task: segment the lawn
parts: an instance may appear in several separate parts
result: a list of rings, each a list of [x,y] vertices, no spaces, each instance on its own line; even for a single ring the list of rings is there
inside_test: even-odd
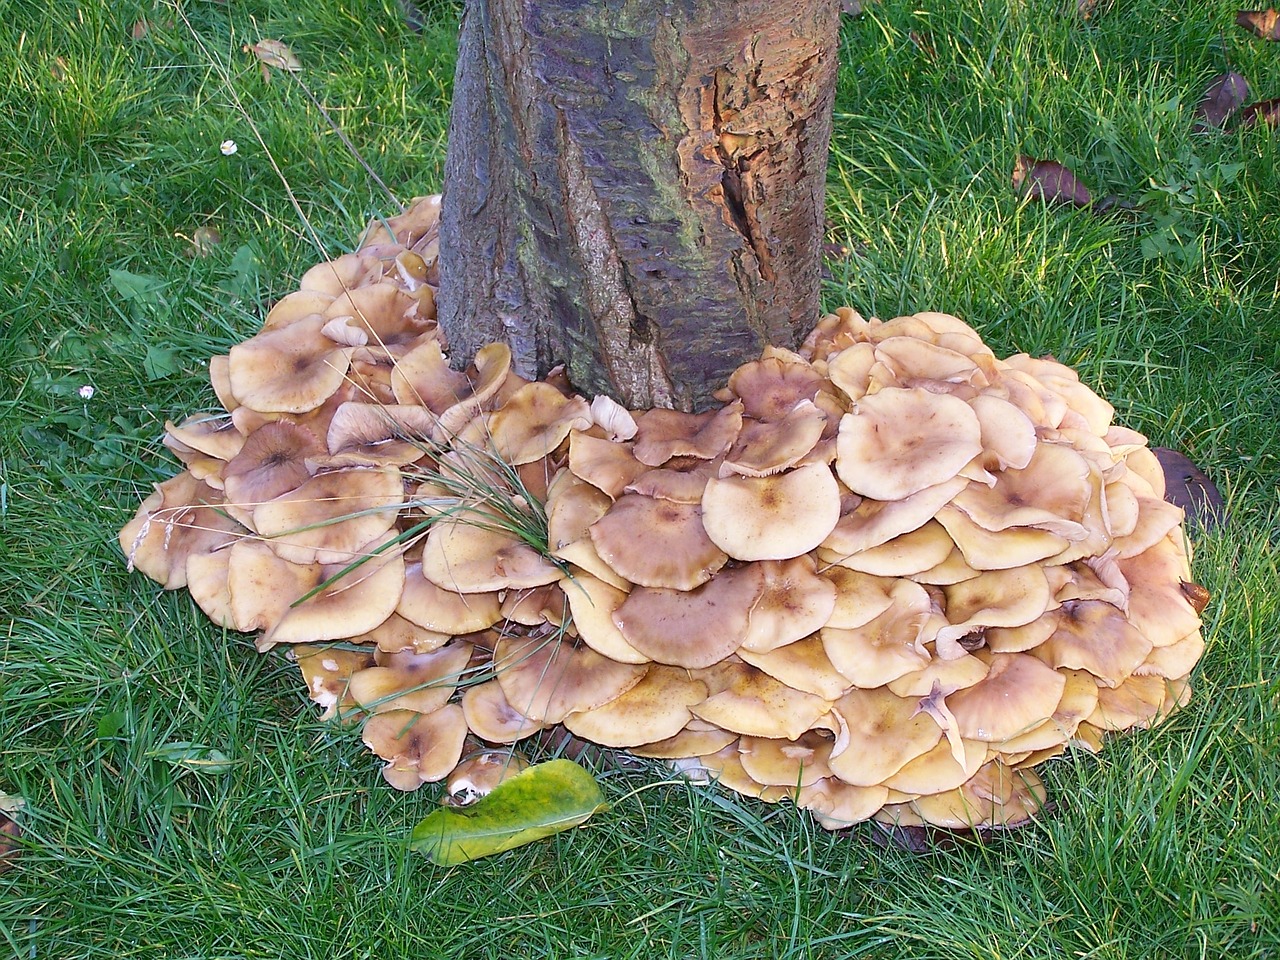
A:
[[[240,0],[148,5],[5,0],[0,14],[0,610],[0,792],[25,798],[22,849],[0,877],[0,942],[17,958],[353,958],[419,955],[436,958],[1265,957],[1280,955],[1280,595],[1277,559],[1280,536],[1280,148],[1274,128],[1192,133],[1192,110],[1210,79],[1230,68],[1248,77],[1256,100],[1280,96],[1280,48],[1235,27],[1235,5],[1215,0],[1103,4],[1087,23],[1067,0],[881,0],[845,23],[828,196],[833,238],[857,252],[833,263],[825,300],[884,317],[929,308],[971,321],[998,353],[1054,354],[1115,405],[1119,421],[1188,454],[1211,474],[1229,503],[1229,522],[1196,536],[1195,576],[1213,592],[1192,703],[1159,729],[1111,741],[1100,757],[1072,753],[1042,769],[1057,811],[1026,830],[921,856],[873,845],[866,831],[829,835],[796,811],[678,782],[642,790],[653,777],[628,771],[602,777],[612,808],[575,831],[475,864],[442,870],[406,849],[408,830],[434,806],[433,788],[408,796],[387,789],[355,731],[320,722],[290,663],[210,624],[188,597],[127,572],[114,536],[155,482],[177,471],[159,443],[165,420],[216,407],[204,364],[250,334],[311,263],[350,248],[364,223],[391,202],[315,104],[322,103],[360,155],[400,199],[440,188],[458,7],[423,3],[421,32],[410,31],[395,0]],[[1142,208],[1108,215],[1017,198],[1009,179],[1019,153],[1066,163],[1097,196],[1116,194]],[[300,75],[265,78],[243,46],[266,36],[287,42],[303,63]]]

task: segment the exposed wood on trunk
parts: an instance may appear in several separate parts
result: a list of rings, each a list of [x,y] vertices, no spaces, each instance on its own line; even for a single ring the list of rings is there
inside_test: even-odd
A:
[[[817,319],[825,176],[836,66],[838,5],[826,0],[618,0],[471,0],[465,13],[451,122],[442,229],[441,320],[455,356],[465,358],[486,341],[507,340],[520,372],[531,377],[563,362],[576,389],[609,393],[632,407],[703,408],[734,367],[757,354],[765,343],[794,346]]]

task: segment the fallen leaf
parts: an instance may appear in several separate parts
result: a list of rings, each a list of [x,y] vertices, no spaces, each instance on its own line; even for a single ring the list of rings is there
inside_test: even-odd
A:
[[[1063,202],[1083,207],[1091,204],[1091,195],[1088,189],[1078,181],[1074,174],[1059,162],[1050,160],[1038,160],[1025,156],[1018,156],[1012,176],[1013,189],[1019,194],[1052,202]]]
[[[531,767],[500,784],[476,803],[463,807],[441,807],[423,819],[412,831],[411,849],[426,855],[438,866],[452,866],[515,848],[579,825],[607,806],[597,782],[586,770],[569,760],[557,759]]]
[[[1242,108],[1240,115],[1240,126],[1249,127],[1262,123],[1273,127],[1280,125],[1280,97],[1257,102]]]
[[[1227,512],[1225,503],[1218,489],[1208,475],[1182,453],[1170,448],[1156,447],[1151,449],[1160,464],[1165,480],[1165,490],[1164,499],[1185,511],[1187,525],[1192,528],[1211,529],[1227,521]]]
[[[58,56],[50,63],[50,72],[55,80],[60,81],[66,79],[69,69],[67,62],[64,57]]]
[[[1206,131],[1214,127],[1220,128],[1224,126],[1229,118],[1236,113],[1248,98],[1249,88],[1246,80],[1240,73],[1228,72],[1217,77],[1208,85],[1202,98],[1195,108],[1196,121],[1192,129],[1198,132]]]
[[[859,16],[864,10],[867,3],[871,2],[871,0],[842,0],[841,7],[843,13],[849,16]]]
[[[1078,14],[1082,19],[1087,20],[1091,19],[1097,11],[1098,4],[1098,0],[1077,0],[1076,8]]]
[[[221,237],[217,229],[211,226],[203,226],[195,230],[190,239],[187,254],[193,257],[201,257],[208,256],[221,241]]]
[[[223,773],[230,769],[232,764],[230,758],[221,751],[202,744],[187,742],[171,742],[148,752],[149,757],[167,762],[174,766],[189,770],[210,773]]]
[[[21,849],[19,842],[22,831],[14,818],[25,806],[25,801],[22,797],[13,796],[0,792],[0,874],[13,868]]]
[[[1237,25],[1250,31],[1262,39],[1273,41],[1280,41],[1280,12],[1273,8],[1265,10],[1238,10],[1236,17]]]
[[[256,56],[265,68],[273,68],[289,72],[300,72],[302,67],[300,62],[289,47],[281,41],[270,39],[264,39],[245,48]]]

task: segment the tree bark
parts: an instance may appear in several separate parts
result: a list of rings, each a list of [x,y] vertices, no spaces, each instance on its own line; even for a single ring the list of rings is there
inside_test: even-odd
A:
[[[732,370],[769,343],[794,347],[818,318],[825,178],[837,58],[838,3],[823,0],[468,0],[461,33],[446,165],[441,240],[440,321],[454,356],[463,360],[488,341],[510,343],[517,373],[538,377],[562,362],[575,388],[586,394],[608,393],[632,408],[704,409]]]

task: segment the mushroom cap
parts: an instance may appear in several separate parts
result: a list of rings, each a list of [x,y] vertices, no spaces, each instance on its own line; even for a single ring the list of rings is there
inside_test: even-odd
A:
[[[743,736],[738,743],[739,759],[744,769],[753,780],[761,784],[791,787],[809,786],[832,775],[826,760],[832,748],[832,738],[820,732],[809,730],[792,740]]]
[[[606,513],[590,527],[589,534],[600,557],[622,577],[641,586],[688,591],[708,581],[729,559],[704,530],[704,507],[627,493],[615,501]]]
[[[478,738],[491,743],[513,743],[546,728],[547,724],[530,719],[509,704],[497,680],[487,682],[468,687],[462,697],[461,704],[469,728]]]
[[[1066,538],[1046,530],[1029,527],[1012,527],[999,531],[990,531],[980,526],[954,504],[949,504],[940,508],[935,518],[960,550],[966,564],[977,570],[1005,569],[1033,564],[1055,556],[1068,547],[1069,542]]]
[[[422,407],[397,404],[345,402],[336,409],[327,431],[326,444],[331,457],[348,456],[356,464],[399,466],[413,462],[424,456],[428,439],[435,424],[435,417]],[[337,465],[331,458],[329,464]]]
[[[396,610],[401,617],[429,631],[450,635],[461,635],[483,630],[491,626],[501,618],[499,597],[497,591],[460,593],[437,585],[423,576],[421,561],[405,564],[405,587]]]
[[[836,607],[837,597],[836,585],[831,580],[817,574],[815,561],[806,554],[789,560],[781,561],[766,560],[759,564],[764,577],[764,589],[751,611],[748,631],[742,642],[743,650],[761,654],[792,643],[812,634],[828,623]]]
[[[1098,685],[1094,677],[1085,670],[1060,670],[1065,680],[1063,695],[1053,714],[1048,720],[1026,732],[992,745],[1000,754],[1008,756],[1027,751],[1043,751],[1065,743],[1074,735],[1080,723],[1096,709],[1098,698]]]
[[[686,670],[654,663],[636,684],[609,702],[586,711],[569,714],[562,723],[577,737],[610,747],[626,747],[666,740],[678,734],[693,717],[688,708],[707,699],[707,686],[700,681],[690,678]]]
[[[349,563],[359,558],[359,548],[384,534],[392,528],[404,498],[404,488],[399,472],[393,469],[347,468],[317,475],[296,488],[253,509],[254,527],[280,557],[295,563]]]
[[[636,459],[629,444],[614,442],[580,430],[572,430],[569,435],[569,469],[577,477],[613,498],[620,496],[627,485],[651,468]]]
[[[531,587],[556,582],[563,576],[563,571],[540,552],[504,530],[504,521],[476,507],[462,510],[454,519],[436,521],[430,529],[423,548],[422,571],[424,577],[442,588],[462,593],[484,593],[503,589]]]
[[[1097,706],[1084,722],[1102,731],[1121,731],[1135,727],[1145,729],[1156,724],[1177,706],[1177,702],[1170,697],[1170,691],[1164,678],[1156,676],[1132,676],[1115,688],[1099,687]]]
[[[462,709],[456,704],[449,704],[428,715],[402,710],[380,713],[366,720],[362,736],[365,743],[374,753],[389,761],[383,769],[384,779],[399,790],[414,790],[423,783],[442,780],[449,775],[460,759],[468,729]]]
[[[569,714],[591,710],[609,702],[636,685],[646,675],[646,666],[618,663],[607,659],[588,647],[576,647],[566,640],[506,636],[499,640],[494,649],[493,662],[499,684],[507,701],[515,710],[540,723],[561,723]]]
[[[1031,729],[1051,717],[1062,700],[1066,678],[1029,654],[992,654],[989,673],[982,681],[956,692],[949,697],[948,704],[963,738],[991,743],[1003,742]]]
[[[830,708],[830,702],[821,697],[793,689],[748,664],[738,663],[725,666],[731,667],[727,686],[701,702],[690,706],[689,710],[696,717],[739,734],[795,740]]]
[[[1191,578],[1184,552],[1174,538],[1181,538],[1181,530],[1176,530],[1168,537],[1138,556],[1118,561],[1119,570],[1130,585],[1128,610],[1129,620],[1155,647],[1162,647],[1175,643],[1199,629],[1201,619],[1180,585]]]
[[[1046,795],[1042,780],[1030,770],[1011,770],[997,759],[985,764],[968,780],[956,789],[923,797],[911,802],[911,807],[925,822],[940,828],[954,830],[984,827],[1010,827],[1019,825],[1035,817],[1044,805]]]
[[[222,506],[222,493],[185,471],[155,486],[153,493],[144,500],[132,520],[119,532],[119,544],[131,569],[138,569],[168,590],[179,589],[188,585],[188,559],[192,554],[209,553],[227,546],[244,534],[244,529],[226,514]]]
[[[782,560],[799,556],[817,547],[831,532],[839,518],[840,498],[836,481],[829,468],[822,464],[810,464],[773,476],[757,478],[738,476],[709,480],[702,498],[702,519],[708,537],[728,555],[740,560]]]
[[[891,590],[895,582],[893,578],[876,576],[859,572],[839,565],[833,565],[822,571],[821,576],[832,582],[836,589],[834,607],[825,627],[837,629],[853,629],[865,625],[887,610],[893,603]]]
[[[1055,669],[1066,668],[1087,671],[1095,677],[1098,685],[1114,689],[1127,679],[1152,651],[1152,644],[1112,605],[1102,601],[1070,600],[1062,603],[1054,632],[1034,651],[1034,655]]]
[[[445,794],[441,802],[447,806],[468,806],[490,793],[500,784],[522,772],[531,765],[525,758],[511,749],[503,750],[484,750],[464,758],[448,775],[445,785]]]
[[[234,544],[229,550],[227,580],[230,608],[236,629],[243,631],[270,631],[289,610],[292,603],[323,582],[322,566],[318,564],[295,564],[282,559],[264,542],[247,538]]]
[[[864,786],[855,786],[835,777],[820,779],[813,784],[801,787],[796,799],[797,806],[811,811],[821,826],[828,830],[839,830],[847,828],[868,819],[884,805],[889,794],[888,789],[878,785]]]
[[[1010,468],[1000,471],[993,487],[972,483],[951,502],[984,530],[1001,531],[1013,527],[1034,527],[1072,539],[1080,539],[1082,520],[1091,495],[1090,472],[1086,460],[1071,447],[1053,443],[1039,443],[1026,467],[1019,469]]]
[[[780,357],[766,357],[741,365],[731,374],[728,383],[729,391],[741,400],[745,415],[765,422],[783,420],[803,401],[812,401],[823,385],[823,377],[807,363],[790,361]]]
[[[382,264],[376,256],[357,252],[343,255],[334,260],[320,263],[307,270],[299,280],[299,290],[323,292],[333,298],[348,290],[357,288],[376,281],[381,278],[383,271]]]
[[[455,641],[428,653],[409,651],[378,655],[379,664],[351,675],[349,695],[370,714],[405,711],[429,714],[441,709],[451,698],[470,661],[472,650],[470,643]]]
[[[629,752],[637,756],[656,759],[675,759],[704,756],[713,754],[738,740],[739,735],[694,717],[684,729],[673,736],[662,741],[630,747]]]
[[[937,654],[944,659],[957,659],[966,652],[958,641],[969,634],[990,627],[1017,627],[1034,621],[1054,605],[1044,569],[1035,565],[983,572],[977,576],[943,588],[946,615],[949,622],[937,631]]]
[[[822,643],[832,664],[852,685],[863,688],[880,687],[899,677],[920,670],[930,662],[930,656],[924,645],[927,638],[924,633],[932,607],[931,599],[923,587],[908,580],[898,580],[890,589],[892,605],[868,623],[848,631],[825,626],[820,632]]]
[[[350,364],[351,348],[338,345],[321,332],[326,321],[322,315],[314,314],[281,328],[264,332],[231,348],[228,369],[231,389],[238,402],[260,412],[302,413],[318,407],[342,385]]]
[[[223,549],[208,553],[191,553],[186,558],[186,586],[192,598],[211,621],[224,628],[237,629],[232,611],[228,584],[230,557],[230,549]]]
[[[467,375],[450,369],[439,340],[431,339],[423,341],[398,359],[391,373],[391,387],[398,404],[422,406],[437,416],[472,394],[472,387]]]
[[[285,419],[265,423],[249,434],[240,450],[223,468],[224,493],[229,505],[235,504],[237,515],[251,521],[253,509],[258,505],[294,490],[310,479],[311,474],[306,465],[308,460],[324,453],[324,448],[319,439],[311,430]]]
[[[842,417],[837,446],[836,470],[841,480],[854,492],[882,501],[897,500],[950,479],[982,450],[979,420],[966,402],[946,394],[933,394],[921,389],[888,388],[856,400],[853,411]]]
[[[633,452],[640,462],[654,467],[662,465],[673,457],[690,456],[700,459],[711,460],[725,453],[737,437],[742,425],[743,405],[741,401],[736,401],[718,410],[698,414],[662,409],[647,410],[636,419],[637,431]]]
[[[580,397],[567,397],[554,387],[544,382],[532,382],[523,385],[509,397],[502,407],[487,418],[488,441],[501,459],[508,464],[516,466],[540,459],[558,448],[573,430],[584,430],[592,427],[590,408],[586,400]],[[481,436],[476,442],[484,442]]]
[[[609,659],[623,663],[647,663],[650,659],[629,644],[613,620],[613,615],[626,599],[628,594],[589,574],[580,572],[564,579],[560,583],[570,607],[573,624],[580,638],[590,647]]]
[[[989,756],[987,743],[965,739],[960,740],[957,748],[944,739],[925,752],[910,760],[883,782],[889,789],[915,796],[923,796],[954,789],[973,777]],[[959,762],[958,757],[963,757],[963,763]]]
[[[885,543],[894,538],[918,529],[935,516],[938,510],[969,485],[969,481],[962,477],[954,477],[939,484],[929,487],[896,501],[879,501],[866,498],[850,511],[842,513],[834,529],[822,543],[824,548],[843,554],[851,555]]]
[[[1029,465],[1037,445],[1035,424],[1025,413],[1012,403],[994,394],[985,393],[973,398],[969,402],[979,421],[983,451],[981,455],[983,467],[989,470],[1022,469]]]
[[[910,761],[930,750],[941,741],[943,732],[933,718],[917,710],[917,700],[898,697],[884,688],[851,690],[831,706],[840,729],[828,762],[834,774],[842,781],[857,786],[875,786],[881,784]]]
[[[850,681],[834,667],[819,636],[816,634],[764,653],[756,653],[741,647],[737,654],[742,660],[792,688],[818,696],[830,701],[837,699],[851,686]]]
[[[938,522],[931,520],[914,530],[896,537],[882,544],[850,554],[830,550],[824,547],[817,549],[818,559],[865,573],[883,577],[904,577],[930,570],[945,561],[951,554],[954,544],[947,531]]]
[[[299,667],[310,699],[324,708],[321,720],[342,719],[358,706],[349,693],[350,676],[374,664],[374,656],[371,650],[355,650],[341,649],[322,644],[301,644],[291,647],[291,655]]]
[[[692,668],[707,667],[724,659],[739,647],[748,630],[750,611],[764,590],[764,574],[757,564],[722,571],[704,584],[690,591],[640,587],[634,589],[613,614],[615,623],[628,643],[646,656],[661,663]]]
[[[770,421],[745,419],[737,438],[725,455],[719,471],[721,476],[740,475],[751,477],[760,477],[773,475],[796,465],[813,450],[826,429],[828,421],[827,415],[810,400],[803,400],[781,419]]]

